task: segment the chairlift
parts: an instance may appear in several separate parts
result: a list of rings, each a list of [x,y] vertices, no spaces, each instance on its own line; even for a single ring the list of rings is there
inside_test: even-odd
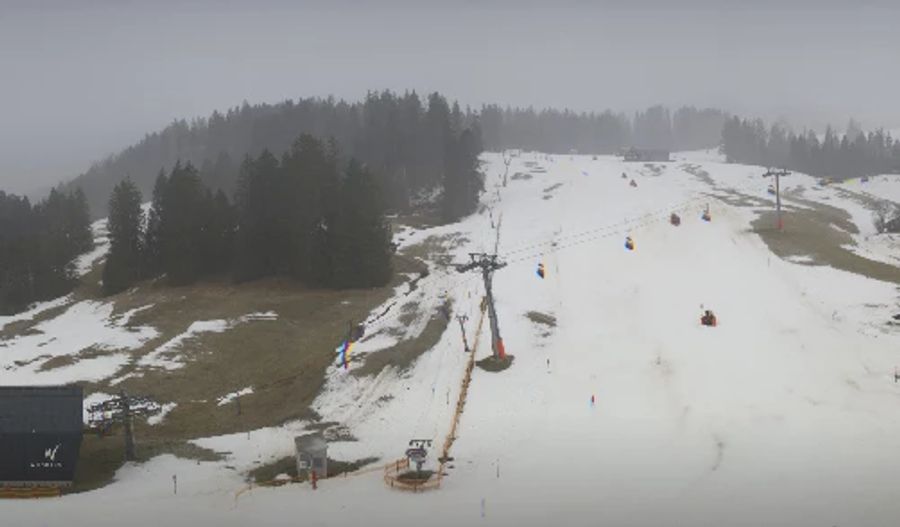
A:
[[[707,309],[703,314],[700,319],[701,325],[711,327],[717,327],[717,318],[713,311]]]

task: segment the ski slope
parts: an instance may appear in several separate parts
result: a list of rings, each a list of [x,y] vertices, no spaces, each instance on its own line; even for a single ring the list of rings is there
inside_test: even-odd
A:
[[[109,488],[54,500],[0,503],[0,514],[13,525],[119,525],[125,513],[132,525],[580,525],[648,526],[653,525],[829,525],[884,526],[900,522],[900,460],[896,447],[900,431],[900,386],[894,382],[900,331],[883,323],[900,310],[898,286],[826,267],[801,265],[776,258],[748,227],[755,209],[729,206],[714,197],[730,188],[766,197],[761,168],[725,164],[705,153],[653,168],[608,157],[523,155],[512,160],[508,173],[499,154],[485,154],[486,190],[481,211],[458,224],[403,233],[401,246],[433,236],[453,235],[466,240],[454,249],[456,262],[466,262],[468,252],[496,250],[509,265],[496,273],[494,284],[500,327],[507,352],[516,357],[511,369],[496,374],[475,369],[447,475],[440,490],[415,495],[388,490],[378,472],[323,481],[315,492],[307,484],[245,491],[244,472],[258,463],[291,454],[293,436],[306,429],[306,422],[199,440],[198,445],[229,453],[225,461],[205,464],[164,455],[142,465],[126,465]],[[314,408],[324,420],[342,423],[358,440],[331,443],[329,457],[351,460],[374,455],[384,462],[401,457],[410,438],[429,438],[444,443],[466,360],[458,325],[453,321],[439,342],[404,373],[388,368],[376,376],[360,379],[334,368]],[[432,308],[443,298],[453,299],[453,315],[466,313],[469,342],[473,342],[482,290],[479,277],[434,264],[416,292],[421,305]],[[380,329],[398,324],[395,314],[377,308],[368,332],[377,335],[353,349],[362,357],[392,342]],[[701,305],[716,311],[719,327],[700,327]],[[718,190],[684,170],[687,161],[708,172]],[[837,192],[823,188],[808,197],[841,206]],[[555,317],[556,327],[537,324],[525,315],[532,311]],[[479,358],[490,354],[486,322],[476,352]],[[681,214],[681,227],[668,224],[673,210]],[[622,245],[630,234],[637,248],[627,252]],[[712,222],[699,220],[706,205],[711,209]],[[546,278],[535,276],[537,263],[545,264]],[[178,495],[173,495],[172,476],[178,476]]]

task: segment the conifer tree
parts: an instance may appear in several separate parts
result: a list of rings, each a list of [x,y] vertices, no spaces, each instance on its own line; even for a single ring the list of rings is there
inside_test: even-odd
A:
[[[190,163],[183,165],[177,162],[166,183],[162,199],[162,213],[160,217],[160,253],[162,269],[171,284],[176,285],[188,284],[196,280],[203,271],[204,229],[211,199],[207,197],[196,169]]]
[[[340,191],[341,208],[331,232],[333,253],[333,270],[332,285],[339,288],[364,287],[384,286],[391,278],[391,235],[389,226],[386,221],[379,189],[373,175],[360,166],[355,160],[350,160]]]
[[[164,213],[164,195],[168,181],[165,171],[160,170],[154,185],[150,209],[148,209],[146,227],[144,233],[145,263],[145,271],[148,276],[156,276],[162,272],[161,239],[161,226]]]
[[[142,197],[140,192],[130,179],[126,178],[114,187],[109,203],[109,213],[108,224],[110,247],[103,273],[103,289],[106,294],[112,294],[123,291],[135,283],[141,276],[143,212],[141,206]]]

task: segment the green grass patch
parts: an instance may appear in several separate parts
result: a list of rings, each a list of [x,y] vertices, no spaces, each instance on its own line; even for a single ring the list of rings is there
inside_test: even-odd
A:
[[[767,211],[760,214],[751,224],[754,233],[758,234],[773,253],[782,258],[801,256],[809,257],[814,265],[826,265],[879,280],[900,284],[900,268],[884,263],[864,258],[846,249],[841,245],[853,245],[852,237],[846,231],[837,229],[822,216],[815,211],[791,211],[783,213],[785,228],[782,232],[775,228],[776,215],[774,211]]]

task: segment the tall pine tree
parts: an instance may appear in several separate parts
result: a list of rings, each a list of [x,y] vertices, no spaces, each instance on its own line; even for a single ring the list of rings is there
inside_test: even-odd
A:
[[[391,278],[391,235],[390,228],[385,218],[382,198],[377,184],[371,173],[361,167],[355,160],[350,160],[340,191],[340,199],[341,207],[333,227],[329,232],[331,240],[333,267],[332,286],[340,288],[372,287],[385,285]]]
[[[130,179],[126,178],[114,187],[109,203],[109,213],[108,224],[110,247],[103,272],[103,289],[106,294],[112,294],[123,291],[131,286],[141,277],[142,265],[142,233],[143,213],[141,209],[142,195]]]

